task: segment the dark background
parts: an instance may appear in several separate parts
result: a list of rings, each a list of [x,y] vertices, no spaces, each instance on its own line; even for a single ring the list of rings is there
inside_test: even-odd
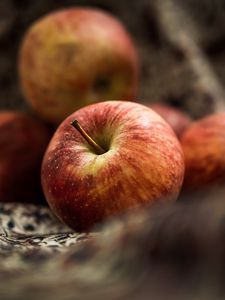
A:
[[[27,109],[18,84],[17,65],[18,52],[21,40],[29,25],[38,18],[53,10],[76,5],[92,6],[101,8],[119,17],[133,36],[141,58],[141,78],[138,99],[144,101],[164,101],[188,111],[195,118],[224,108],[225,60],[225,0],[203,0],[199,1],[191,0],[161,0],[155,1],[151,0],[127,1],[81,0],[77,1],[67,0],[0,0],[0,109]]]

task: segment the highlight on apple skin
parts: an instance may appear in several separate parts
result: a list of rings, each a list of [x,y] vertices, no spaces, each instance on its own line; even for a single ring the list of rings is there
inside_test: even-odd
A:
[[[26,100],[37,113],[48,122],[58,124],[74,111],[82,107],[92,103],[98,102],[99,99],[105,99],[112,100],[120,98],[132,101],[136,96],[138,81],[139,66],[138,55],[130,35],[118,19],[111,15],[98,9],[77,7],[62,10],[51,13],[38,20],[33,24],[25,35],[20,51],[19,60],[19,71],[21,87]]]
[[[94,225],[109,217],[137,207],[148,205],[158,202],[166,202],[175,201],[179,193],[183,181],[184,167],[183,152],[178,140],[170,126],[157,114],[152,110],[141,104],[123,101],[108,101],[87,106],[75,112],[67,118],[58,128],[49,144],[42,163],[42,185],[47,200],[53,212],[65,223],[72,228],[79,231],[88,230]],[[76,126],[77,120],[85,132],[103,149],[104,154],[97,154],[97,152],[71,124]]]
[[[50,139],[50,131],[43,123],[32,116],[25,113],[13,111],[1,111],[0,114],[0,202],[32,202],[39,203],[44,202],[44,198],[41,186],[40,174],[41,168],[41,164],[45,150]]]
[[[164,119],[165,119],[174,131],[179,139],[180,139],[182,135],[187,129],[191,124],[192,122],[191,118],[185,113],[184,112],[169,105],[162,103],[150,103],[152,104],[148,104],[148,107],[152,109],[156,112]]]
[[[183,191],[186,192],[207,192],[212,188],[224,187],[225,181],[225,113],[217,113],[205,117],[193,123],[184,134],[181,139],[181,144],[184,152],[185,166],[185,173]]]

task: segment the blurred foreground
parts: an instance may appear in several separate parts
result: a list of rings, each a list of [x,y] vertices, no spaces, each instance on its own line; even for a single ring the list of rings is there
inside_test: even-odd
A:
[[[194,202],[179,202],[173,205],[153,208],[147,211],[129,215],[110,222],[98,230],[104,232],[95,232],[88,234],[80,234],[72,233],[53,218],[47,208],[40,209],[34,206],[25,207],[21,205],[1,204],[0,269],[0,282],[1,299],[8,300],[37,299],[50,300],[95,299],[145,299],[224,299],[225,290],[224,283],[225,239],[225,206],[222,193],[221,197]]]

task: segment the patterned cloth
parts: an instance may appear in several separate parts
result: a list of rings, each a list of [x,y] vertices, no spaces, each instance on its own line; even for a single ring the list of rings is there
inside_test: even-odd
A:
[[[23,205],[23,204],[10,203],[6,204],[0,203],[0,271],[1,275],[27,268],[31,262],[38,263],[56,253],[66,251],[69,247],[87,239],[89,234],[75,233],[62,224],[55,218],[47,207],[37,206],[30,204]]]

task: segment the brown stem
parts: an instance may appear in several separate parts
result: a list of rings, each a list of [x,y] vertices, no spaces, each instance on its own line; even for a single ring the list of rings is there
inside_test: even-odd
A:
[[[77,120],[73,120],[71,123],[71,124],[74,128],[78,130],[78,131],[89,144],[90,145],[92,146],[96,153],[100,155],[106,153],[104,152],[108,152],[100,146],[86,133]]]

